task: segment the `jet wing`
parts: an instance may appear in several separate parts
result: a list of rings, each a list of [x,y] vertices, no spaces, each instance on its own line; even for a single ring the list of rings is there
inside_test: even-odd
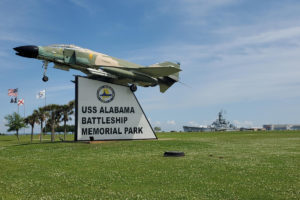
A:
[[[139,68],[130,69],[131,71],[141,73],[146,74],[152,77],[156,78],[166,76],[168,76],[178,72],[182,70],[181,69],[173,67],[174,66],[159,67],[161,66],[156,67],[156,66],[153,67],[151,66],[147,67]]]
[[[149,76],[155,78],[172,75],[173,74],[178,72],[182,70],[181,69],[171,66],[161,66],[155,65],[153,66],[145,67],[131,68],[125,67],[109,66],[105,66],[106,69],[107,68],[115,68],[128,71],[139,74],[144,74]],[[104,67],[104,66],[95,65],[101,69],[101,67],[105,68]]]
[[[54,67],[53,65],[54,68],[66,71],[69,71],[70,68],[68,66],[59,64],[58,63],[54,63]]]
[[[107,73],[100,69],[87,68],[88,73],[92,75],[99,76],[107,77],[112,78],[116,78],[115,76]]]

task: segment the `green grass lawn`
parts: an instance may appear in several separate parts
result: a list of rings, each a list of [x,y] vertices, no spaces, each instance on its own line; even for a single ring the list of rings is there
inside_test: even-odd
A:
[[[19,144],[15,136],[0,136],[0,199],[100,199],[238,199],[300,199],[300,132],[285,132],[252,132],[184,133],[164,133],[158,134],[159,140],[151,141],[118,141],[96,144],[74,143],[70,142],[66,143],[61,142],[51,143],[47,140],[40,144],[36,135],[33,145],[29,143],[30,136],[22,136]],[[185,151],[186,157],[163,157],[164,151]],[[74,139],[70,135],[69,140]]]

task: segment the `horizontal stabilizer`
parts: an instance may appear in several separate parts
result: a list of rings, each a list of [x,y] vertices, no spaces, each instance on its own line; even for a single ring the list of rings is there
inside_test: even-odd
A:
[[[180,68],[180,63],[164,62],[165,63],[160,63],[156,65],[163,66],[170,66],[170,65],[178,69],[179,71],[170,75],[162,77],[158,79],[160,88],[160,92],[164,93],[167,89],[171,87],[174,83],[179,81],[179,73],[177,72],[181,71]]]

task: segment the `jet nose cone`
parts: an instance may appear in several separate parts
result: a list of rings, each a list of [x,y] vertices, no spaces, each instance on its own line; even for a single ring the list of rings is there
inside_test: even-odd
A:
[[[26,45],[28,46],[21,46],[13,48],[16,52],[16,56],[17,55],[30,58],[36,58],[38,55],[38,46],[30,45]]]

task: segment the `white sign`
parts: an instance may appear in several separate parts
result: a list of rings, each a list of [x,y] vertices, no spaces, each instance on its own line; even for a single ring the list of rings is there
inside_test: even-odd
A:
[[[157,138],[141,107],[138,102],[134,94],[129,87],[118,85],[96,80],[76,76],[76,81],[76,115],[77,133],[75,136],[75,140],[82,141],[91,140],[91,136],[95,140],[123,140],[146,139],[157,139]]]

